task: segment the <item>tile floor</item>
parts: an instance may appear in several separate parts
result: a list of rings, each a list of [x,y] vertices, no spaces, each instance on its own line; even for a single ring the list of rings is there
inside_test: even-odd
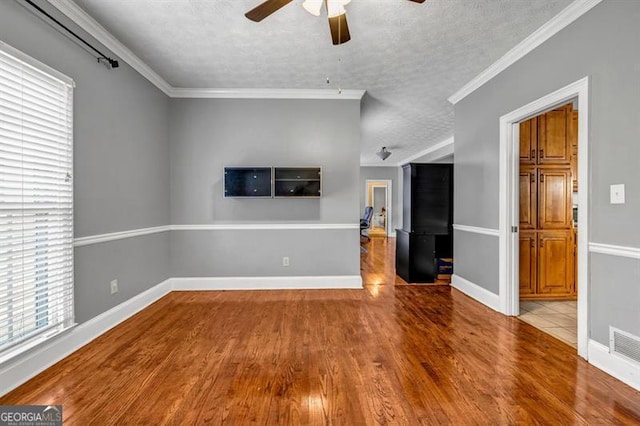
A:
[[[518,318],[555,337],[574,347],[577,347],[577,301],[520,301],[520,315]]]

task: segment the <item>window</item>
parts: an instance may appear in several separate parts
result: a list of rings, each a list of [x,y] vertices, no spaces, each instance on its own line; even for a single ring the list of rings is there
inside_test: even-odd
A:
[[[72,125],[72,105],[73,83],[70,79],[0,42],[0,363],[73,325],[73,242]]]

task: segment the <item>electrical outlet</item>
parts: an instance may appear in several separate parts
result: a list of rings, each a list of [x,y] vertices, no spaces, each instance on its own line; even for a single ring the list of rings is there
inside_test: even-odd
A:
[[[110,287],[111,295],[118,293],[118,281],[117,279],[110,281]]]
[[[282,260],[282,266],[284,267],[288,267],[290,264],[289,257],[283,257]]]

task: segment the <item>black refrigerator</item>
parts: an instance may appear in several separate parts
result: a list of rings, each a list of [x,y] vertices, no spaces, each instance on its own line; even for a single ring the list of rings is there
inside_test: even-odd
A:
[[[411,163],[403,166],[403,229],[396,229],[396,273],[408,283],[434,283],[438,272],[438,259],[453,257],[453,164],[421,164]]]

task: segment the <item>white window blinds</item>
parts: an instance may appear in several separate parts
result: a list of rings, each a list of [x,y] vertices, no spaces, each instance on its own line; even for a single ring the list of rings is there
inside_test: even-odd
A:
[[[0,362],[73,325],[73,210],[72,157],[72,82],[60,80],[53,71],[0,42]]]

